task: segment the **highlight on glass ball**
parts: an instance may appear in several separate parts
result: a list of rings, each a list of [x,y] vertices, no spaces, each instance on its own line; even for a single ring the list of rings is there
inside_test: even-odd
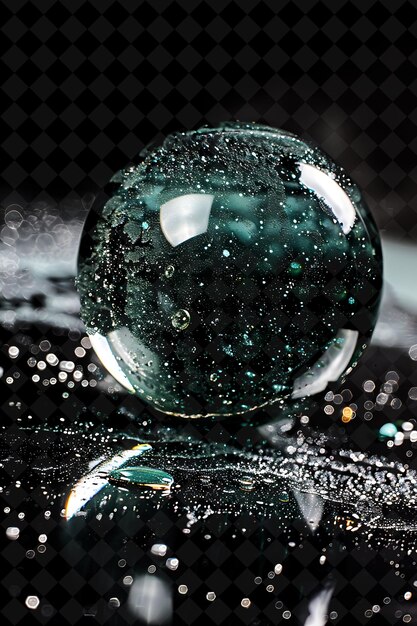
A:
[[[226,123],[216,127],[172,134],[158,147],[146,152],[141,162],[117,173],[112,179],[112,194],[88,221],[80,255],[78,285],[81,301],[81,313],[93,346],[101,362],[119,383],[158,411],[187,418],[240,415],[277,403],[282,405],[323,392],[329,384],[341,381],[353,369],[368,343],[376,321],[382,283],[382,263],[378,233],[359,189],[325,153],[288,132],[254,124]]]

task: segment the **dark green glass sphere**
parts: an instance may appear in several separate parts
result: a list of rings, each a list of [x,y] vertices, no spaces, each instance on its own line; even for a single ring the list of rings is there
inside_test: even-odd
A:
[[[359,190],[327,155],[287,132],[259,125],[233,123],[168,136],[162,146],[147,152],[140,163],[115,174],[112,194],[88,223],[89,245],[84,245],[80,256],[78,286],[81,298],[81,314],[98,357],[119,382],[159,411],[186,417],[237,415],[277,402],[289,402],[324,391],[329,383],[341,379],[356,364],[374,328],[381,291],[382,265],[378,233]]]

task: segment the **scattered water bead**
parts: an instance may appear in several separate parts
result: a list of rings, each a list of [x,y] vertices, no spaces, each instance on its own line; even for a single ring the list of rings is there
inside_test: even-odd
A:
[[[417,344],[413,344],[409,349],[409,355],[411,359],[417,361]]]
[[[6,212],[4,220],[6,225],[11,229],[19,229],[23,221],[23,217],[21,211],[23,211],[22,206],[14,204],[8,206]]]
[[[411,400],[417,400],[417,387],[411,387],[408,392],[408,395]]]
[[[117,469],[111,472],[110,473],[108,478],[109,482],[126,487],[130,486],[140,488],[144,488],[156,490],[169,490],[173,483],[173,478],[165,471],[147,467],[139,466],[135,466],[133,467],[126,467],[122,469]]]
[[[164,544],[153,544],[151,548],[151,553],[157,556],[161,556],[162,557],[166,555],[167,550],[167,546]]]
[[[370,392],[374,391],[375,387],[375,383],[371,380],[368,380],[363,383],[363,387],[366,392]]]
[[[108,604],[110,608],[115,609],[119,608],[120,606],[120,600],[116,597],[112,597],[111,599],[110,597]]]
[[[295,136],[279,130],[253,124],[228,123],[215,128],[168,135],[162,146],[146,153],[140,163],[114,175],[107,202],[95,205],[88,218],[80,253],[78,284],[81,300],[81,313],[92,345],[103,364],[118,382],[158,410],[185,417],[237,415],[277,401],[289,402],[325,391],[329,382],[341,380],[359,360],[375,325],[381,286],[381,257],[378,233],[357,187],[324,153]],[[209,374],[218,373],[216,382]]]
[[[26,597],[25,603],[28,609],[34,610],[37,609],[40,603],[38,596],[31,595]]]
[[[18,347],[16,346],[10,346],[8,352],[10,358],[14,359],[18,357],[20,352]]]
[[[17,527],[9,527],[7,528],[6,529],[6,535],[8,539],[13,541],[18,539],[20,534],[20,529]]]
[[[172,316],[171,321],[174,328],[179,331],[184,330],[189,326],[190,322],[190,315],[188,311],[183,309],[181,309]]]
[[[392,423],[387,423],[380,427],[379,431],[379,435],[383,437],[387,437],[390,438],[394,437],[397,433],[397,427]]]

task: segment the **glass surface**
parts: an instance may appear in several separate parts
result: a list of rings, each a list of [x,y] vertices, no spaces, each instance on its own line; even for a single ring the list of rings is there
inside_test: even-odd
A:
[[[234,123],[215,128],[169,135],[161,147],[148,152],[141,163],[113,176],[113,193],[88,223],[89,246],[83,246],[79,266],[78,288],[81,296],[81,314],[97,356],[117,381],[157,410],[185,417],[241,414],[276,403],[282,406],[325,390],[329,383],[340,381],[356,364],[374,328],[380,296],[382,264],[378,235],[359,190],[325,154],[294,136],[268,127]]]
[[[384,299],[371,345],[342,386],[317,393],[305,412],[289,417],[279,410],[274,422],[263,426],[234,429],[234,422],[203,420],[177,422],[145,407],[137,395],[128,393],[100,364],[78,316],[78,305],[72,277],[48,278],[32,264],[32,282],[15,281],[22,297],[0,300],[3,375],[0,380],[3,405],[0,444],[0,490],[3,531],[0,536],[3,573],[2,617],[5,624],[43,622],[56,626],[89,623],[131,625],[250,624],[254,626],[330,624],[401,624],[415,620],[417,474],[415,460],[417,441],[416,408],[416,309],[398,306],[391,289],[384,289]],[[406,246],[402,252],[404,267],[411,259]],[[389,244],[383,257],[393,256]]]

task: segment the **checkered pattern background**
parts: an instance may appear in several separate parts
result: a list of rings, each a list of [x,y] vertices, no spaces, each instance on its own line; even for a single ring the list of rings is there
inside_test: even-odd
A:
[[[306,0],[301,2],[247,0],[243,2],[216,0],[209,2],[174,2],[169,0],[113,2],[109,0],[63,3],[45,0],[39,3],[20,1],[2,4],[2,149],[6,164],[0,181],[3,203],[20,196],[27,203],[46,193],[53,202],[73,192],[82,194],[100,189],[112,173],[134,157],[143,146],[173,131],[231,119],[252,120],[288,129],[316,142],[349,171],[366,193],[380,226],[398,234],[417,237],[417,214],[415,207],[417,185],[415,181],[417,120],[415,29],[417,8],[413,2],[364,0],[360,2]]]
[[[341,164],[364,191],[379,227],[398,237],[417,239],[416,181],[417,123],[417,6],[412,1],[343,1],[212,0],[208,2],[73,0],[67,2],[15,0],[11,3],[2,2],[1,130],[3,167],[0,182],[2,208],[16,202],[24,208],[41,199],[54,206],[70,198],[85,198],[99,191],[115,171],[134,158],[143,147],[175,130],[236,119],[260,122],[287,129],[315,142]],[[31,382],[23,342],[20,359],[12,364],[6,357],[10,336],[3,334],[0,413],[9,433],[2,445],[2,457],[9,457],[4,480],[14,484],[2,497],[12,513],[5,515],[1,526],[20,526],[22,539],[13,542],[1,537],[1,617],[3,624],[138,624],[125,605],[127,589],[121,582],[123,576],[144,571],[152,560],[148,549],[153,536],[166,542],[180,558],[181,566],[169,579],[190,588],[186,596],[175,595],[175,624],[249,624],[263,626],[279,623],[285,607],[293,613],[287,624],[305,624],[307,599],[328,574],[338,583],[330,609],[338,612],[334,623],[350,626],[369,623],[363,612],[390,596],[394,601],[372,620],[379,625],[402,623],[402,615],[411,611],[402,600],[411,583],[388,564],[396,556],[335,542],[328,570],[317,565],[326,536],[312,537],[286,554],[289,534],[298,543],[299,528],[289,520],[287,530],[259,520],[226,518],[222,527],[215,518],[184,536],[170,510],[150,511],[146,518],[78,519],[68,525],[58,517],[63,500],[46,501],[40,484],[30,493],[25,490],[26,454],[23,441],[12,439],[21,418],[32,415],[33,423],[71,421],[86,411],[96,415],[119,411],[130,402],[76,387],[68,400]],[[363,401],[361,384],[367,377],[384,379],[385,371],[396,368],[410,385],[417,385],[411,361],[393,351],[373,351],[348,384],[358,404]],[[383,452],[370,425],[358,419],[347,434],[353,446]],[[265,590],[266,573],[285,558],[287,568],[272,594]],[[62,358],[71,358],[75,343],[65,336],[49,337]],[[41,531],[48,534],[47,550],[30,560],[25,556]],[[226,440],[229,434],[217,424],[204,435],[210,440]],[[31,593],[41,598],[40,608],[31,612],[23,602]],[[120,609],[110,610],[108,600],[115,595],[122,601]],[[33,341],[40,341],[47,329],[30,329]],[[21,376],[11,387],[3,382],[17,370]],[[242,596],[253,600],[249,610],[239,606]],[[211,590],[218,594],[211,604],[204,597]],[[53,511],[49,522],[43,516],[46,507]],[[144,407],[137,401],[132,410],[143,413]],[[399,417],[413,411],[406,403]],[[122,557],[128,562],[122,571],[117,563]],[[16,517],[19,511],[27,512],[23,522]],[[278,600],[285,600],[282,610],[274,607]],[[264,579],[259,587],[253,581],[258,575]]]

